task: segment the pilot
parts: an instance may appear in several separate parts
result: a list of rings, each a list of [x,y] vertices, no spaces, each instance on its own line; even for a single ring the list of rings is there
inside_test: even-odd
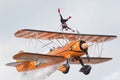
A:
[[[66,22],[72,17],[70,15],[67,19],[63,19],[63,18],[60,12],[60,8],[58,8],[58,12],[60,16],[60,20],[62,25],[62,32],[64,28],[67,32],[68,29],[73,31],[74,33],[75,31],[71,29],[71,28],[67,26]]]
[[[50,52],[54,50],[55,48],[54,46],[51,50],[50,48]]]

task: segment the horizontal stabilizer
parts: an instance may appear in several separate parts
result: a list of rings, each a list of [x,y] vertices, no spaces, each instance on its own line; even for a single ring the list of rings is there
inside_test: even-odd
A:
[[[9,62],[11,63],[7,63],[6,66],[10,66],[15,67],[20,64],[22,64],[22,62]]]

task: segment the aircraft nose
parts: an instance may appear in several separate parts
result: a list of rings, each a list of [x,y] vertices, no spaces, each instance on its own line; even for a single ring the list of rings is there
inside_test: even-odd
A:
[[[83,50],[83,53],[84,51],[87,57],[89,63],[90,61],[89,55],[88,52],[88,43],[83,40],[81,40],[80,43],[80,49]]]
[[[81,45],[82,49],[88,49],[88,43],[84,43]]]
[[[83,50],[87,50],[88,48],[88,43],[83,40],[80,40],[80,49]]]

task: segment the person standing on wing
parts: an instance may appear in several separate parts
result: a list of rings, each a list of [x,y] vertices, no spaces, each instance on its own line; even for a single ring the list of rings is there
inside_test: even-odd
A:
[[[72,17],[70,15],[67,19],[63,19],[63,18],[60,12],[60,8],[58,8],[58,12],[60,16],[60,20],[62,25],[62,32],[64,28],[67,32],[68,29],[73,31],[74,33],[75,31],[71,29],[71,28],[67,26],[66,22]]]

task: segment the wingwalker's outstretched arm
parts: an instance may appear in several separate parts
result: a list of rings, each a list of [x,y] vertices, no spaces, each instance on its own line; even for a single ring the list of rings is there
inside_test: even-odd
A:
[[[60,16],[60,21],[62,25],[62,32],[64,28],[66,31],[69,29],[73,31],[74,33],[75,31],[71,29],[71,28],[67,26],[66,22],[72,17],[70,16],[66,19],[63,18],[60,11],[60,8],[58,8],[58,12]]]

